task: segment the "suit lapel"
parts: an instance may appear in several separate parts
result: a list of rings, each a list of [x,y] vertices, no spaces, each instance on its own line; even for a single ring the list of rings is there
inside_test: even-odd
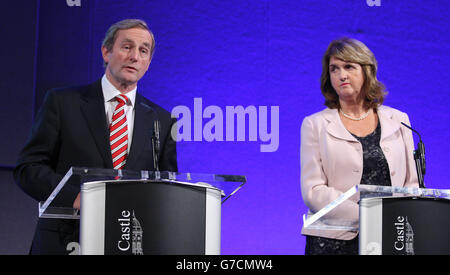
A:
[[[94,139],[100,154],[104,161],[106,168],[113,168],[112,164],[112,160],[109,141],[109,131],[105,112],[105,108],[102,90],[101,85],[101,81],[98,81],[89,86],[87,91],[81,95],[81,110],[84,117]]]
[[[144,102],[143,98],[144,97],[137,93],[136,95],[135,110],[134,126],[133,133],[133,138],[128,158],[126,164],[125,169],[133,170],[133,168],[138,160],[139,155],[145,148],[145,146],[150,147],[146,149],[151,149],[151,139],[153,132],[153,123],[155,119],[156,115],[154,109]]]
[[[392,135],[399,129],[401,125],[393,119],[393,115],[392,111],[388,107],[382,106],[381,105],[378,109],[378,113],[379,121],[381,128],[381,135],[380,142]]]
[[[329,123],[326,128],[328,133],[337,138],[355,142],[357,142],[357,141],[344,126],[339,116],[338,110],[336,109],[326,109],[323,114],[325,118]]]

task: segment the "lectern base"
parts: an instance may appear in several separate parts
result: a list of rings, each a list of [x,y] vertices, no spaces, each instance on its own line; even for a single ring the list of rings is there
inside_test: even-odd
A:
[[[442,199],[432,199],[411,197],[401,198],[365,198],[360,201],[360,254],[407,255],[443,254],[450,255],[450,235],[448,231],[450,227],[450,201]]]
[[[128,254],[198,254],[220,254],[221,191],[217,189],[191,186],[163,181],[108,181],[84,183],[81,191],[82,197],[80,244],[81,248],[81,254],[113,254],[117,255]]]

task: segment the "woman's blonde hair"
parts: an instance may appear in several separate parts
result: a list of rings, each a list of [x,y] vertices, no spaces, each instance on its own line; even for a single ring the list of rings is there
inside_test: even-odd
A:
[[[329,65],[331,57],[333,57],[348,62],[359,64],[362,68],[364,76],[364,81],[361,92],[364,97],[364,107],[369,108],[376,108],[383,103],[386,94],[385,87],[376,77],[377,71],[377,61],[374,55],[367,46],[358,40],[345,37],[331,42],[322,60],[321,91],[325,98],[325,104],[329,109],[340,108],[339,97],[338,95],[332,86],[329,71]]]

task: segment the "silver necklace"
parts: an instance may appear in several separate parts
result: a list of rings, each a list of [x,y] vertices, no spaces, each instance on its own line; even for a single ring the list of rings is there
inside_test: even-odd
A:
[[[340,110],[341,114],[345,117],[352,120],[356,121],[360,121],[366,118],[370,113],[372,109],[369,109],[368,111],[358,118],[353,117],[343,112],[341,108]]]

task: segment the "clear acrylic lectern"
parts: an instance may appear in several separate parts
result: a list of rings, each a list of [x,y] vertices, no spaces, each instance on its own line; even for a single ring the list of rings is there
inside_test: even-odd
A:
[[[72,167],[63,178],[46,201],[39,203],[39,217],[54,219],[80,219],[80,254],[220,254],[221,205],[237,192],[246,182],[245,176],[154,171],[134,171]],[[80,188],[81,198],[81,211],[58,203],[64,195]]]
[[[450,234],[446,233],[450,230],[450,190],[366,185],[356,185],[332,202],[313,214],[309,213],[303,216],[303,226],[308,229],[321,230],[353,231],[359,233],[359,254],[450,254]],[[354,218],[345,218],[342,210],[349,204],[356,204],[360,215],[347,215]]]
[[[190,173],[184,173],[161,171],[137,171],[91,168],[75,167],[71,167],[63,178],[45,202],[39,202],[39,218],[46,218],[71,219],[80,219],[79,210],[68,207],[52,206],[52,203],[64,187],[69,180],[76,176],[79,178],[81,184],[88,182],[99,181],[116,181],[118,184],[120,181],[131,180],[158,181],[167,182],[167,184],[181,184],[211,188],[215,188],[221,191],[222,195],[222,204],[233,195],[246,183],[246,176],[214,174]]]

